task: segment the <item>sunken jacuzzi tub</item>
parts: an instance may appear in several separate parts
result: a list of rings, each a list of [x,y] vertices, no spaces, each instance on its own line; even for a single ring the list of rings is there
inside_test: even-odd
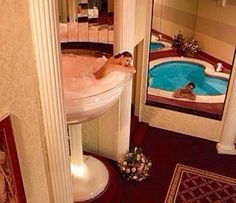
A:
[[[149,81],[148,94],[150,95],[159,96],[172,99],[183,100],[188,102],[192,102],[191,100],[181,98],[181,99],[173,97],[173,94],[176,89],[184,87],[189,81],[195,83],[196,87],[193,91],[196,95],[196,100],[193,102],[211,103],[224,103],[225,95],[229,78],[229,74],[224,73],[220,72],[216,72],[212,64],[202,60],[184,57],[167,57],[165,58],[158,59],[150,62],[149,77]]]

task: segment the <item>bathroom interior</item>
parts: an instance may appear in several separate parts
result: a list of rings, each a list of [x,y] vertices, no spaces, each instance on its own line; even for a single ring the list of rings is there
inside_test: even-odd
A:
[[[162,164],[168,173],[173,165],[166,165],[169,160],[163,161],[164,157],[155,158],[160,154],[150,154],[157,151],[164,156],[166,150],[171,151],[175,148],[161,146],[162,134],[167,137],[170,132],[176,133],[172,141],[176,139],[176,143],[189,139],[200,140],[199,143],[210,142],[214,147],[214,161],[219,165],[226,162],[227,169],[217,166],[220,172],[236,177],[232,164],[235,159],[235,142],[234,117],[236,110],[235,103],[235,42],[236,26],[234,21],[236,4],[233,0],[178,0],[138,0],[134,1],[124,0],[75,0],[41,1],[26,0],[19,2],[11,1],[3,5],[0,11],[3,15],[3,49],[10,50],[2,53],[1,62],[5,75],[1,76],[0,103],[0,116],[10,114],[26,202],[111,202],[111,198],[117,202],[147,202],[164,201],[170,179],[163,183],[158,172],[159,168]],[[223,95],[204,96],[198,95],[196,101],[173,98],[171,91],[151,86],[152,75],[150,73],[157,64],[166,63],[165,59],[172,61],[187,61],[191,59],[191,64],[205,62],[200,68],[210,70],[207,75],[218,79],[223,77],[226,85]],[[67,61],[76,59],[81,69],[94,65],[94,61],[103,57],[107,58],[122,51],[130,51],[133,55],[133,64],[137,74],[117,74],[101,81],[94,87],[81,88],[83,80],[75,82],[68,65],[66,79],[63,70],[62,54]],[[134,117],[139,123],[149,127],[143,140],[155,139],[156,146],[145,143],[140,144],[153,161],[152,175],[142,183],[126,182],[116,169],[116,164],[120,156],[129,150],[132,140],[131,133]],[[196,39],[201,49],[198,53],[187,55],[172,46],[173,37],[180,33],[187,39]],[[161,43],[162,48],[151,50],[151,43]],[[190,146],[186,146],[185,152],[193,153]],[[221,71],[216,71],[218,62],[222,64]],[[73,168],[79,169],[73,175]],[[107,85],[111,80],[113,85]],[[150,194],[146,199],[144,194]],[[205,155],[200,153],[196,157]],[[155,189],[158,188],[157,197]],[[91,181],[86,181],[87,176]],[[158,132],[156,136],[152,132]],[[194,163],[193,159],[188,163]]]

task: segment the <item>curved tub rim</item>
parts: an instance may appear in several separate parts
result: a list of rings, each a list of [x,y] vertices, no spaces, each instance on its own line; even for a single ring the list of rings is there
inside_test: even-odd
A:
[[[110,88],[102,92],[101,92],[87,96],[83,97],[80,97],[76,100],[84,100],[99,96],[108,94],[110,92],[113,90],[118,88],[121,87],[125,86],[127,84],[131,77],[131,74],[127,73],[126,75],[125,73],[124,79],[114,86],[113,86]],[[69,93],[76,93],[76,91],[67,91],[67,90],[64,92]]]
[[[128,73],[125,73],[123,80],[122,80],[116,85],[111,88],[97,94],[90,95],[90,96],[73,99],[72,100],[68,102],[64,101],[65,103],[65,110],[67,121],[67,123],[73,124],[78,123],[82,123],[86,121],[88,121],[97,117],[101,115],[109,109],[117,100],[125,87],[131,79],[132,75]],[[83,116],[76,118],[71,119],[71,115],[75,115],[75,114],[79,115],[83,114]],[[83,118],[85,118],[84,113],[85,115],[87,111],[90,116],[85,119]],[[91,113],[92,111],[96,112],[96,115],[92,115]],[[75,108],[78,111],[72,111],[70,110]],[[72,91],[67,91],[67,93],[75,93]],[[114,98],[113,99],[109,98],[109,96],[113,96]],[[82,109],[88,109],[86,110],[82,111],[84,110]],[[64,92],[64,96],[65,98],[65,94]],[[96,111],[100,111],[99,113]]]
[[[225,94],[223,95],[206,96],[200,95],[196,95],[196,100],[191,100],[183,98],[177,98],[173,97],[173,92],[159,89],[158,88],[154,88],[148,87],[148,94],[156,96],[164,97],[166,98],[178,100],[189,102],[207,103],[224,103],[225,98]]]

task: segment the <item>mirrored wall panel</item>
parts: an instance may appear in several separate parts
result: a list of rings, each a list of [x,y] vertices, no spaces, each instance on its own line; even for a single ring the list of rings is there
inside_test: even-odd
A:
[[[235,53],[236,35],[236,5],[235,1],[197,0],[153,0],[153,6],[151,32],[149,51],[149,62],[146,104],[159,107],[206,117],[221,120],[228,88]]]
[[[98,43],[113,44],[113,35],[114,13],[114,0],[58,0],[59,11],[60,31],[60,38],[61,42],[91,42]]]

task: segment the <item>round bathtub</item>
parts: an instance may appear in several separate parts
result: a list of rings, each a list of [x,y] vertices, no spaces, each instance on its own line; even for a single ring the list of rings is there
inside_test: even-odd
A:
[[[64,97],[67,122],[70,123],[80,123],[96,117],[100,115],[110,108],[116,101],[120,95],[123,89],[131,77],[131,75],[123,72],[118,71],[112,72],[105,77],[99,80],[93,81],[87,76],[84,68],[88,69],[93,67],[88,64],[93,63],[98,60],[87,56],[78,57],[78,56],[68,56],[69,58],[66,64],[62,65]],[[85,74],[84,76],[77,76],[81,73]],[[70,60],[73,58],[76,57],[76,60]],[[63,58],[66,60],[67,58]]]
[[[228,83],[229,75],[224,73],[215,72],[214,68],[211,64],[206,62],[202,60],[195,59],[182,57],[168,57],[156,60],[155,60],[150,63],[149,76],[149,84],[148,93],[153,95],[166,97],[169,98],[173,98],[173,93],[176,89],[184,87],[188,82],[194,82],[196,86],[194,92],[197,96],[196,102],[219,103],[224,102],[225,95],[227,88]]]

